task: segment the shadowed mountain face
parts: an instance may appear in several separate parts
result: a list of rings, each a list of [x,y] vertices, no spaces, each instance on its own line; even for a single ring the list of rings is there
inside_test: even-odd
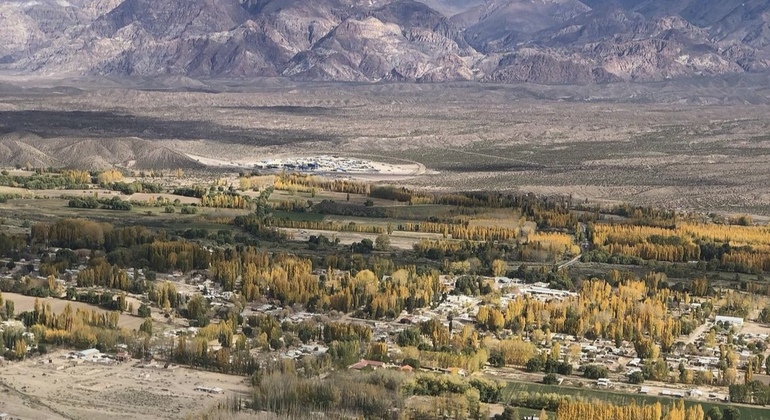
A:
[[[652,81],[686,77],[762,72],[770,66],[770,0],[424,0],[223,0],[5,0],[0,6],[0,70],[44,75],[177,76],[228,78],[264,76],[282,76],[301,80],[435,82],[471,80],[557,84],[584,84],[620,81]]]

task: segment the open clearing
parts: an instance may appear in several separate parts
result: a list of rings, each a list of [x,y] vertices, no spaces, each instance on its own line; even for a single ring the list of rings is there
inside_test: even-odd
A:
[[[189,369],[180,367],[175,369],[141,368],[136,366],[137,360],[116,365],[93,364],[88,362],[77,365],[63,358],[68,352],[60,351],[42,358],[33,358],[0,367],[0,388],[3,396],[0,400],[0,410],[21,418],[90,419],[124,418],[139,419],[179,419],[188,414],[199,412],[224,399],[234,396],[247,397],[250,393],[250,387],[245,378]],[[193,390],[197,386],[223,389],[223,394],[209,394]],[[50,358],[53,363],[40,364]]]

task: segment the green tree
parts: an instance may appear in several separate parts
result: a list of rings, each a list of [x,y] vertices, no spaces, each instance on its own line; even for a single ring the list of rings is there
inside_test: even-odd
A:
[[[146,318],[139,328],[139,331],[149,335],[152,335],[153,331],[153,326],[152,319],[150,318]]]
[[[517,407],[506,406],[502,414],[495,415],[494,420],[520,420],[521,416]]]
[[[150,306],[142,303],[138,309],[137,314],[138,316],[143,318],[147,318],[151,316],[151,308]]]
[[[710,420],[723,420],[723,416],[722,412],[719,407],[715,406],[714,406],[710,408],[706,414],[706,418]]]
[[[737,408],[733,407],[725,407],[722,413],[723,415],[723,420],[740,420],[741,416],[741,413]]]
[[[643,383],[645,379],[643,374],[640,370],[629,375],[629,382],[633,384],[639,384]]]
[[[15,307],[14,302],[11,300],[7,300],[6,298],[5,302],[5,306],[6,318],[8,319],[12,319],[14,315]]]
[[[390,238],[387,234],[381,234],[376,237],[375,242],[375,249],[382,251],[386,251],[390,250],[391,247]]]
[[[609,372],[607,368],[603,366],[595,365],[588,365],[584,367],[584,377],[591,379],[596,379],[605,378],[608,376]]]
[[[200,294],[196,294],[188,301],[187,306],[187,311],[188,319],[200,319],[208,316],[209,309],[209,305],[207,300]]]
[[[555,374],[549,373],[543,377],[543,383],[547,385],[554,385],[558,383],[558,379]]]
[[[533,357],[528,360],[525,366],[526,370],[529,372],[539,372],[543,370],[544,362],[540,356],[539,355]]]

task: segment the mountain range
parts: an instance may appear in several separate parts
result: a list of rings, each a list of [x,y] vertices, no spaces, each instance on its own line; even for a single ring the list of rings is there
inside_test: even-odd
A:
[[[410,0],[3,0],[0,4],[0,67],[4,73],[46,76],[184,76],[195,78],[289,77],[296,80],[374,82],[380,81],[433,82],[475,80],[505,83],[586,84],[626,81],[658,81],[677,78],[765,72],[770,66],[770,0],[425,0],[421,2]]]

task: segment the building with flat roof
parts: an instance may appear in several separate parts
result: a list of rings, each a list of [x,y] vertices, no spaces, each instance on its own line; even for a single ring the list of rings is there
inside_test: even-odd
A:
[[[98,349],[93,348],[80,351],[76,353],[77,357],[82,358],[88,358],[93,357],[100,354],[101,353]]]

